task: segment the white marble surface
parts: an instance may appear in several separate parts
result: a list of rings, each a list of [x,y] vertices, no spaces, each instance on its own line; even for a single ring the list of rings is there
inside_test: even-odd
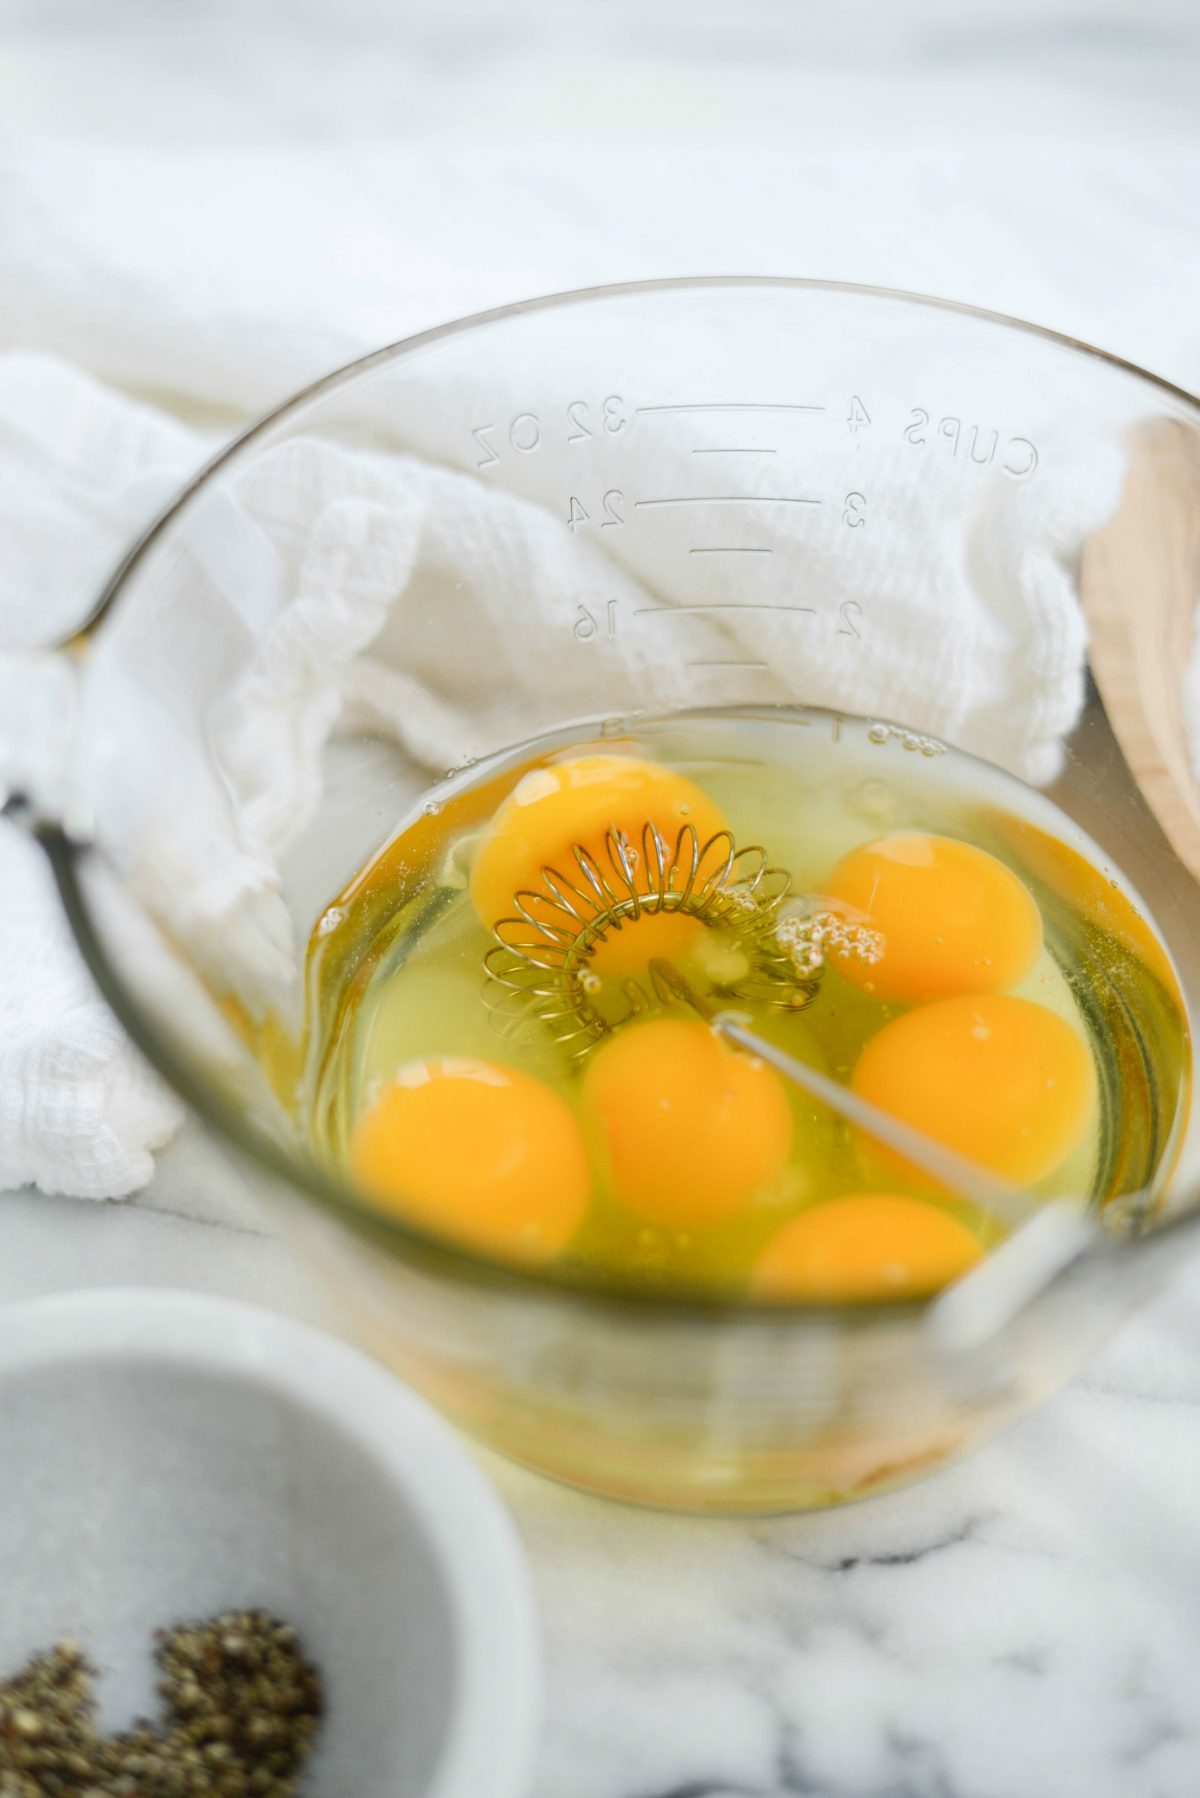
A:
[[[386,5],[191,8],[30,0],[14,6],[0,74],[1,150],[11,171],[68,133],[101,147],[115,181],[157,162],[196,183],[198,150],[219,150],[226,181],[248,168],[266,196],[296,144],[310,178],[329,144],[368,131],[399,182],[418,133],[446,229],[422,261],[356,247],[377,280],[362,315],[321,319],[312,355],[524,290],[532,283],[725,268],[824,273],[926,286],[1076,328],[1185,381],[1199,379],[1195,53],[1183,39],[1189,6],[1038,4],[803,7],[553,9],[530,0],[500,9]],[[549,1699],[536,1798],[1191,1798],[1200,1788],[1200,1515],[1200,1264],[1196,1264],[1056,1401],[966,1464],[906,1493],[816,1518],[733,1524],[639,1514],[556,1489],[488,1458],[528,1545],[546,1626]],[[288,1252],[231,1198],[219,1161],[189,1126],[142,1197],[125,1205],[87,1205],[26,1193],[0,1198],[0,1301],[81,1285],[147,1282],[226,1292],[321,1322],[322,1298]],[[117,261],[110,328],[82,338],[67,294],[0,319],[2,347],[50,332],[109,378],[126,378]],[[511,197],[511,227],[467,242],[456,225],[465,192],[490,180]],[[185,403],[239,398],[189,389],[186,366],[165,356],[150,381]],[[243,271],[256,246],[238,244],[223,277],[233,306]],[[256,405],[306,368],[266,365]],[[625,139],[640,134],[658,145],[637,170]],[[211,324],[215,285],[196,312],[198,330]],[[306,228],[294,211],[273,254]],[[748,151],[749,130],[771,133],[770,151]]]
[[[1190,1798],[1200,1786],[1200,1602],[1200,1262],[1132,1323],[1065,1393],[973,1459],[905,1492],[816,1517],[737,1522],[644,1514],[566,1491],[485,1455],[482,1459],[510,1506],[530,1554],[547,1639],[548,1703],[540,1766],[531,1798],[1071,1798]],[[123,1282],[172,1285],[252,1299],[317,1323],[327,1320],[320,1294],[290,1254],[232,1199],[220,1159],[191,1126],[167,1153],[152,1187],[125,1206],[86,1205],[34,1195],[10,1195],[0,1208],[0,1302],[66,1287]]]

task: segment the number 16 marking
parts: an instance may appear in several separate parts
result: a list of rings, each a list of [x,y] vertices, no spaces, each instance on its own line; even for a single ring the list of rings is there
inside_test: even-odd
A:
[[[581,604],[577,609],[576,619],[573,628],[573,634],[580,642],[589,642],[595,639],[599,633],[599,624],[594,613]],[[617,632],[617,614],[618,600],[611,599],[606,602],[606,635],[609,640],[615,639]]]

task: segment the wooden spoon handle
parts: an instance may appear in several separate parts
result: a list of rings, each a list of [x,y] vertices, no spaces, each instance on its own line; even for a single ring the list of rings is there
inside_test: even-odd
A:
[[[1135,431],[1130,446],[1128,473],[1119,506],[1112,519],[1086,540],[1081,561],[1081,595],[1090,630],[1092,671],[1112,727],[1136,781],[1180,859],[1195,878],[1200,879],[1200,791],[1185,723],[1184,673],[1192,653],[1195,611],[1200,598],[1200,432],[1184,422],[1160,419]]]

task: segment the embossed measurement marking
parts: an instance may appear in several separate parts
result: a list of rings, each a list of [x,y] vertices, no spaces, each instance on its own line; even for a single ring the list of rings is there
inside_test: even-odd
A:
[[[749,495],[711,495],[667,497],[638,500],[634,502],[635,509],[655,507],[718,504],[772,504],[820,507],[823,502],[816,498],[790,496]]]
[[[726,658],[724,659],[691,659],[685,664],[689,669],[706,668],[730,668],[768,670],[768,663],[761,661]]]
[[[770,556],[774,553],[772,547],[752,546],[715,546],[697,547],[689,547],[689,555],[753,555]]]
[[[813,413],[822,413],[827,409],[823,405],[770,402],[726,402],[673,403],[639,406],[634,409],[637,415],[668,413],[692,413],[734,411],[759,411]]]
[[[635,616],[641,616],[665,613],[674,614],[695,614],[709,612],[756,612],[760,611],[816,615],[816,608],[771,602],[734,602],[710,602],[688,605],[666,604],[635,609]]]
[[[819,615],[817,608],[784,602],[733,600],[697,602],[690,604],[657,604],[633,608],[629,614],[634,619],[656,615],[700,618],[710,613],[715,615],[714,622],[722,622],[739,613],[778,613],[817,619]],[[574,637],[581,643],[616,639],[620,633],[621,602],[611,598],[603,602],[593,602],[595,610],[579,604],[571,627]],[[861,641],[865,622],[863,608],[858,601],[842,601],[838,609],[837,636]],[[699,662],[687,665],[738,665],[715,662]]]
[[[691,453],[695,455],[715,454],[720,455],[774,455],[778,453],[777,449],[773,447],[739,446],[727,446],[717,447],[705,446],[703,447],[693,447]]]

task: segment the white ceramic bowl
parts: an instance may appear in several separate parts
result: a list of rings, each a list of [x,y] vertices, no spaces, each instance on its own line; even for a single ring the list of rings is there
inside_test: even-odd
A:
[[[325,1675],[328,1715],[304,1790],[322,1798],[521,1798],[529,1778],[538,1708],[536,1625],[524,1561],[508,1517],[460,1443],[429,1407],[359,1352],[305,1327],[239,1304],[176,1292],[109,1289],[44,1299],[0,1311],[0,1675],[16,1670],[31,1651],[72,1635],[101,1666],[104,1721],[117,1727],[154,1703],[150,1635],[155,1626],[254,1604],[296,1625]]]

